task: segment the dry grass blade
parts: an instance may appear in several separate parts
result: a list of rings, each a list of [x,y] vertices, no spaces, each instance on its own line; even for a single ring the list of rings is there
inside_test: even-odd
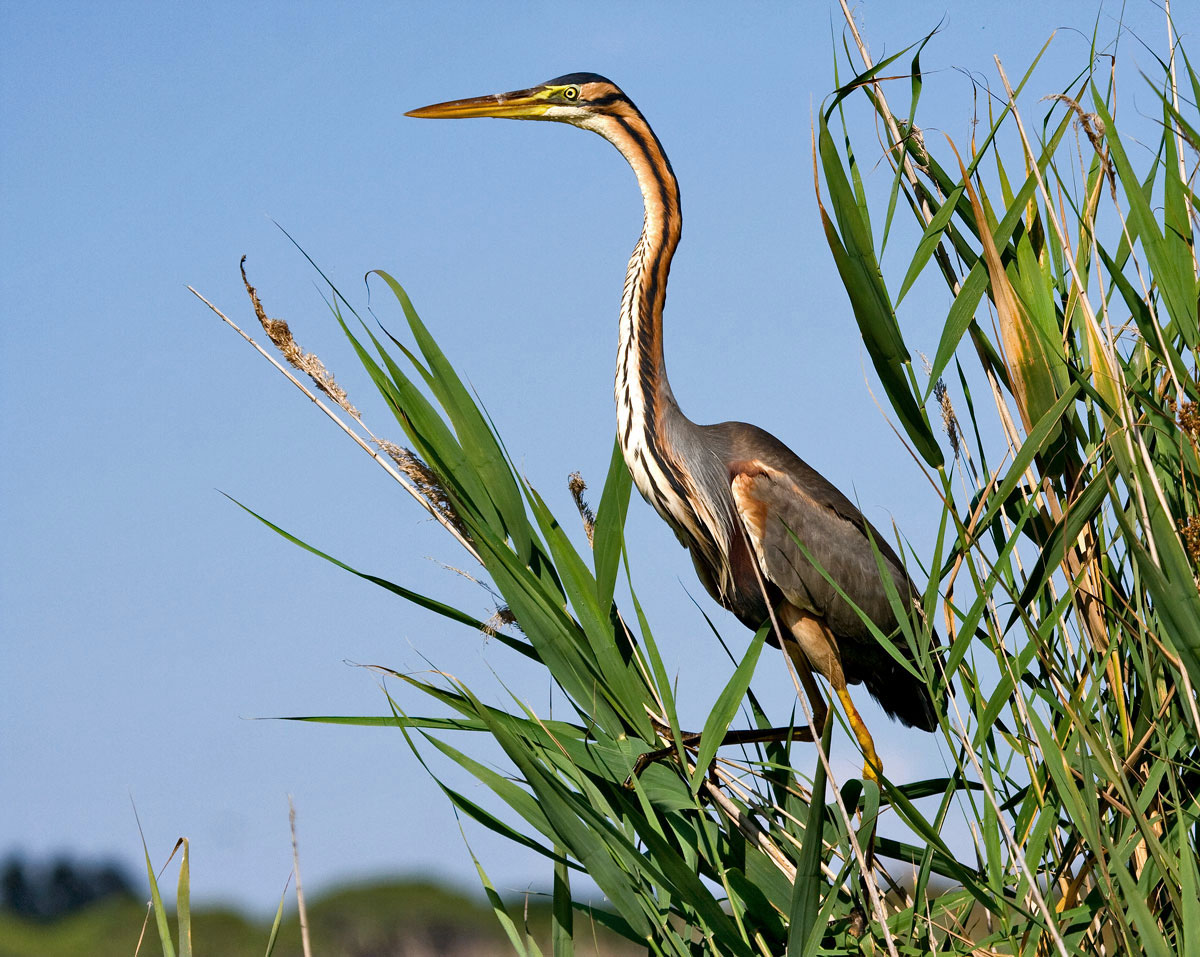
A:
[[[312,952],[305,895],[302,886],[296,829],[296,813],[293,799],[290,794],[288,798],[289,814],[289,827],[291,838],[293,857],[293,872],[295,883],[299,923],[304,957],[312,957]]]

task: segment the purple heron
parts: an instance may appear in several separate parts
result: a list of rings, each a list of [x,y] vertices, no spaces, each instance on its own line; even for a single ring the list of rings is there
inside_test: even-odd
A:
[[[916,601],[917,593],[896,553],[846,496],[775,437],[755,426],[739,422],[699,425],[684,416],[673,395],[664,365],[663,312],[669,270],[681,233],[680,189],[657,136],[632,101],[608,78],[577,72],[528,89],[434,104],[407,113],[420,118],[492,117],[562,122],[600,134],[620,151],[635,173],[644,201],[644,227],[629,262],[621,302],[615,390],[619,440],[635,485],[688,549],[705,589],[745,625],[756,630],[770,617],[775,624],[771,644],[784,647],[812,703],[818,733],[828,714],[810,669],[824,675],[842,704],[865,757],[864,775],[877,780],[882,766],[871,737],[846,688],[862,682],[887,713],[908,726],[933,731],[938,716],[927,687],[874,639],[864,615],[883,633],[897,635],[899,623],[875,558],[878,552],[902,602]],[[894,645],[908,655],[905,641]]]

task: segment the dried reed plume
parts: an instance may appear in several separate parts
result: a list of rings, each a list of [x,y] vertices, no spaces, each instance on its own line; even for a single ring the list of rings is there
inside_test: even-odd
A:
[[[959,458],[960,450],[959,435],[960,427],[943,379],[939,378],[935,384],[933,392],[935,397],[938,402],[941,413],[943,427],[949,439],[955,458]]]
[[[518,621],[508,605],[499,606],[493,615],[483,623],[482,630],[486,636],[493,637],[498,634],[500,629],[507,626],[515,626],[518,631],[522,630]]]
[[[595,520],[595,514],[585,500],[583,494],[588,488],[579,470],[570,474],[568,478],[568,486],[582,519],[589,545],[593,544]]]
[[[1194,564],[1200,565],[1200,518],[1192,515],[1181,527],[1182,534],[1187,554]]]
[[[1200,439],[1200,404],[1188,401],[1183,402],[1177,409],[1174,400],[1170,404],[1172,411],[1177,411],[1177,420],[1181,429],[1193,439]]]
[[[365,451],[369,454],[395,479],[479,561],[479,556],[463,522],[438,476],[412,451],[373,434],[363,421],[360,413],[349,401],[346,391],[337,384],[333,375],[315,354],[304,352],[296,342],[286,321],[268,317],[255,288],[249,283],[245,268],[246,255],[239,264],[244,285],[262,328],[286,361],[312,381],[317,389],[350,415],[366,434],[366,440],[327,407],[296,378],[275,360],[251,337],[191,286],[189,290],[283,373]],[[374,445],[400,469],[398,473],[369,445]]]
[[[1091,144],[1100,162],[1115,201],[1117,188],[1115,169],[1109,158],[1108,151],[1103,141],[1105,126],[1098,114],[1086,112],[1075,100],[1064,94],[1052,94],[1042,99],[1064,102],[1076,117],[1074,123],[1077,130],[1081,128]]]
[[[330,398],[362,425],[361,413],[349,402],[347,392],[336,383],[334,376],[315,353],[303,351],[294,338],[286,321],[268,317],[255,288],[249,283],[245,268],[246,255],[239,264],[244,285],[259,321],[271,341],[289,364],[309,377],[319,390]],[[422,497],[469,542],[470,537],[464,524],[455,509],[440,479],[415,453],[388,440],[376,437],[367,430],[371,440],[411,479]]]
[[[944,430],[948,436],[955,459],[960,456],[960,427],[943,378],[939,378],[933,388],[933,394],[938,403]],[[922,351],[920,355],[926,374],[932,373],[932,365],[926,354]]]
[[[289,364],[309,377],[316,387],[357,420],[361,421],[360,413],[348,400],[346,392],[336,382],[334,377],[315,354],[304,352],[293,337],[288,324],[285,320],[271,318],[267,316],[255,289],[248,281],[245,268],[246,255],[239,262],[242,279],[260,324],[270,339]]]
[[[402,472],[410,478],[423,498],[469,542],[471,537],[465,525],[456,510],[440,479],[427,464],[408,448],[399,446],[389,440],[372,437],[372,441],[395,462]]]

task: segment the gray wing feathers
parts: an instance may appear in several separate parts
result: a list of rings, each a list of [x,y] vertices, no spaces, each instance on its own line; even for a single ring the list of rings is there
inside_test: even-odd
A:
[[[875,551],[880,552],[901,596],[909,595],[912,587],[889,546],[843,496],[822,480],[840,501],[830,501],[829,495],[813,495],[786,474],[768,469],[756,474],[741,474],[734,478],[732,492],[764,573],[793,605],[823,617],[834,634],[843,638],[869,640],[869,630],[860,617],[806,555],[796,541],[803,542],[807,552],[880,629],[888,634],[895,627],[896,619],[881,582]],[[875,539],[874,550],[868,533]]]

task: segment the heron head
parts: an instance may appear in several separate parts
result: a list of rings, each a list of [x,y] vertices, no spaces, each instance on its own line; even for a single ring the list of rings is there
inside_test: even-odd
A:
[[[593,73],[576,73],[562,76],[527,89],[439,103],[406,112],[407,116],[422,118],[454,118],[487,117],[565,122],[590,129],[599,115],[613,112],[629,102],[620,89],[608,79]]]

